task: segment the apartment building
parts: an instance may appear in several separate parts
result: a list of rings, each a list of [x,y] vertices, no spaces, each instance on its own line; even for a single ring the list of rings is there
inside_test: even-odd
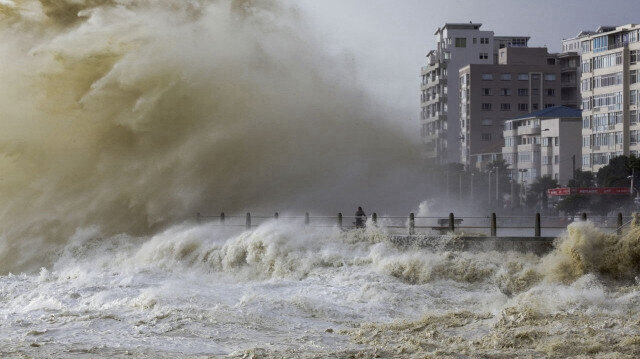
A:
[[[609,160],[620,155],[637,155],[640,150],[640,126],[638,122],[638,94],[640,90],[640,82],[637,75],[640,70],[640,25],[631,24],[623,26],[599,28],[596,33],[582,39],[581,44],[582,57],[581,70],[581,89],[583,116],[582,131],[583,153],[582,170],[595,171],[608,164]]]
[[[581,42],[584,38],[596,33],[593,31],[581,31],[577,36],[567,39],[563,39],[562,44],[563,52],[558,55],[561,69],[561,105],[573,108],[579,109],[581,105],[580,84],[581,70]]]
[[[534,111],[561,105],[560,65],[557,54],[549,54],[546,48],[523,48],[507,47],[499,50],[499,60],[497,64],[471,64],[460,69],[458,81],[460,85],[459,132],[457,136],[462,146],[460,161],[467,166],[481,168],[488,163],[502,157],[503,129],[505,121],[522,116]]]
[[[494,36],[493,31],[482,31],[480,23],[448,23],[435,31],[437,47],[427,54],[427,65],[421,68],[421,132],[425,157],[439,163],[458,162],[461,155],[459,111],[459,86],[458,75],[460,68],[469,64],[484,64],[488,65],[498,63],[499,52],[500,48],[517,47],[524,47],[528,45],[529,37],[523,36]]]
[[[506,121],[504,125],[504,145],[502,149],[502,155],[512,172],[510,177],[523,184],[530,184],[539,177],[548,175],[557,180],[564,186],[573,176],[574,170],[580,168],[581,152],[581,142],[580,137],[582,117],[580,110],[575,109],[564,106],[556,106],[531,113],[512,120]]]

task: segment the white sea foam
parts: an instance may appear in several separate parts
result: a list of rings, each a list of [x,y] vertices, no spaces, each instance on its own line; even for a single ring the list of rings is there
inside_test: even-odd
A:
[[[458,352],[471,357],[488,354],[551,356],[598,353],[624,357],[638,349],[640,287],[633,281],[626,281],[595,270],[570,281],[560,280],[545,266],[552,257],[561,256],[562,249],[545,258],[515,253],[445,251],[395,246],[376,228],[343,232],[333,229],[318,229],[272,221],[250,231],[231,230],[210,224],[176,226],[151,237],[115,236],[98,240],[96,229],[79,230],[51,268],[32,274],[0,276],[0,316],[3,320],[0,337],[5,354],[26,353],[37,356],[58,356],[71,350],[86,352],[79,357],[131,355],[157,357],[212,355],[241,357],[246,355],[295,357],[368,355],[408,357],[427,355],[446,356]],[[571,328],[591,333],[589,338],[575,332]],[[611,336],[617,337],[619,342],[606,344]]]

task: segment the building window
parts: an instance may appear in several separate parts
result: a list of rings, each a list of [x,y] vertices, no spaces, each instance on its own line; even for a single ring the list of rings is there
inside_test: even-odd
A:
[[[539,110],[539,104],[535,103],[533,104],[532,105],[532,110],[534,111]]]
[[[546,95],[549,96],[555,96],[555,89],[546,89]]]
[[[482,106],[482,110],[485,111],[491,111],[492,109],[492,104],[490,103],[483,103]]]
[[[523,81],[525,81],[529,79],[529,75],[527,74],[519,74],[518,76],[518,80]]]
[[[528,89],[518,89],[518,96],[528,96]]]
[[[557,146],[555,147],[559,146],[559,137],[554,137],[554,146]]]
[[[479,55],[479,59],[488,59],[488,53],[480,53]]]
[[[493,75],[491,74],[482,74],[482,80],[487,81],[493,80]]]
[[[636,70],[631,70],[630,73],[630,83],[633,84],[637,83],[638,81],[638,71]]]
[[[638,111],[636,110],[631,110],[630,113],[630,124],[632,125],[637,123],[638,121]]]
[[[545,108],[548,108],[555,107],[555,104],[551,103],[547,103],[549,104],[545,104]]]
[[[637,103],[637,90],[631,90],[630,93],[630,104],[633,105]]]
[[[554,58],[547,58],[547,64],[550,65],[555,65],[556,63],[556,59]]]
[[[502,103],[501,106],[501,111],[510,111],[511,109],[511,104],[509,103]]]
[[[484,126],[491,126],[493,123],[494,122],[490,119],[484,119],[481,121],[481,125]]]
[[[492,96],[492,89],[490,88],[483,88],[483,96]]]
[[[521,111],[528,111],[528,104],[526,103],[521,103],[519,104],[518,105],[518,110]]]
[[[555,81],[556,79],[556,74],[545,74],[544,78],[546,82],[547,81]]]
[[[466,46],[466,38],[455,38],[455,47],[458,48],[465,48]]]
[[[501,96],[511,96],[511,89],[506,88],[502,88],[500,92]]]
[[[480,38],[480,43],[483,44],[489,44],[489,38]]]
[[[630,64],[636,64],[638,60],[640,57],[640,50],[632,50],[634,51],[630,51]]]
[[[584,129],[586,129],[590,128],[590,118],[589,116],[585,116],[584,118],[583,116],[582,127]]]
[[[512,80],[512,78],[511,74],[501,74],[500,77],[501,80],[504,81],[508,81]]]
[[[540,94],[540,90],[539,88],[535,88],[531,90],[531,94],[534,96],[539,96]]]
[[[531,162],[532,157],[532,153],[530,152],[519,152],[518,155],[518,162],[524,163],[527,162]],[[525,173],[526,175],[526,172]]]
[[[482,133],[481,136],[481,140],[484,141],[491,141],[492,136],[491,135],[490,133]]]
[[[477,44],[477,39],[475,36],[473,39],[473,44]]]
[[[555,155],[554,158],[554,164],[559,164],[559,155]]]

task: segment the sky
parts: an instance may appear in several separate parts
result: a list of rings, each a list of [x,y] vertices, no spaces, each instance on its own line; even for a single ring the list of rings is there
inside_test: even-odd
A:
[[[526,35],[531,37],[530,46],[548,46],[551,52],[561,51],[561,39],[575,36],[582,30],[596,29],[599,25],[619,25],[640,22],[640,0],[446,0],[442,1],[422,0],[289,0],[300,7],[303,18],[329,53],[342,57],[347,57],[354,63],[358,80],[377,99],[397,109],[399,124],[410,129],[417,125],[419,109],[419,73],[427,52],[435,46],[435,30],[447,22],[478,22],[483,24],[482,30],[492,30],[497,35]]]

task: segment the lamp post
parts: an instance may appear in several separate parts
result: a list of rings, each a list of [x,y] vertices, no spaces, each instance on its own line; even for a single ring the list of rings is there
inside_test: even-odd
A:
[[[491,204],[492,200],[491,187],[492,189],[491,180],[492,171],[488,171],[488,200],[490,206]]]
[[[519,169],[521,179],[521,183],[523,194],[523,198],[521,202],[522,204],[526,203],[526,182],[524,179],[524,175],[527,171],[528,173],[528,169]],[[523,206],[522,206],[523,208],[525,207]]]
[[[471,173],[470,176],[470,198],[473,203],[474,200],[474,173]]]

